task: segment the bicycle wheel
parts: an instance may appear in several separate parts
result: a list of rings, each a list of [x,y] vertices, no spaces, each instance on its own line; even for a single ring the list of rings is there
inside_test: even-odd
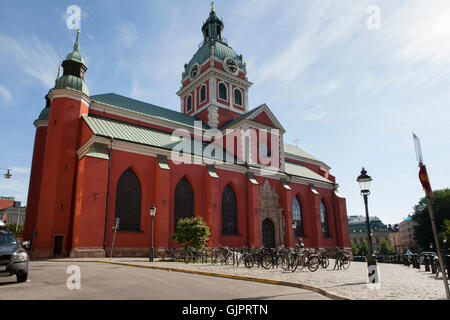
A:
[[[300,255],[302,256],[299,256],[298,260],[297,267],[298,270],[302,270],[307,264],[307,261],[305,256],[304,255]]]
[[[249,254],[244,256],[244,263],[247,268],[252,268],[255,262],[254,257],[251,255]]]
[[[272,265],[272,256],[269,254],[264,254],[262,257],[262,265],[265,269],[269,269]]]
[[[295,272],[301,263],[300,258],[300,257],[296,255],[293,255],[289,257],[290,265],[292,270],[291,271],[291,272]]]
[[[349,267],[350,263],[350,259],[348,257],[344,257],[342,260],[342,266],[344,270],[347,270]]]
[[[312,272],[314,272],[319,268],[320,262],[317,256],[311,256],[308,262],[308,269]]]
[[[324,269],[328,268],[329,264],[329,259],[328,257],[324,257],[323,256],[321,265]]]
[[[290,260],[288,255],[285,255],[281,257],[281,261],[280,264],[281,268],[285,271],[290,271],[288,270],[292,267],[291,266]]]

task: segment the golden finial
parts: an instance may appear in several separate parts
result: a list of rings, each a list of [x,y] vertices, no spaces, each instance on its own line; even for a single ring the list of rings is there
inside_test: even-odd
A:
[[[79,28],[76,30],[77,34],[79,34],[80,33],[80,29]]]
[[[214,11],[214,6],[213,8],[214,4],[214,1],[212,1],[211,4],[211,11]]]

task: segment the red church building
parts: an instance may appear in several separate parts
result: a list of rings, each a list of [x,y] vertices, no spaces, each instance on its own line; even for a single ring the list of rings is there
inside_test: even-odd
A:
[[[266,104],[249,109],[249,89],[253,83],[248,81],[245,61],[228,44],[222,35],[224,25],[212,9],[202,27],[203,41],[199,49],[184,67],[180,90],[176,93],[180,98],[180,112],[112,93],[91,96],[84,78],[87,68],[79,51],[78,34],[73,50],[62,63],[63,74],[58,76],[53,87],[46,96],[46,105],[35,122],[36,129],[24,237],[32,240],[32,257],[41,258],[56,256],[89,257],[105,257],[112,247],[114,218],[120,218],[120,227],[115,237],[114,255],[132,256],[148,255],[152,236],[150,208],[156,206],[153,235],[156,255],[166,248],[178,246],[170,238],[180,217],[202,216],[211,230],[208,246],[253,247],[293,247],[297,237],[301,237],[307,247],[350,247],[345,199],[337,192],[337,184],[329,166],[301,149],[283,142],[284,129]]]

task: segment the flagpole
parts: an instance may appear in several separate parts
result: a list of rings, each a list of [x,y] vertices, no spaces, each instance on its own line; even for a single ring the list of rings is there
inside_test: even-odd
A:
[[[430,218],[433,231],[433,234],[435,242],[435,247],[437,250],[441,271],[443,278],[446,293],[447,299],[450,299],[450,295],[447,276],[445,270],[442,256],[438,239],[436,226],[435,224],[434,215],[431,204],[431,198],[430,200],[431,195],[425,189],[426,198],[429,211]],[[448,269],[450,266],[447,266]]]

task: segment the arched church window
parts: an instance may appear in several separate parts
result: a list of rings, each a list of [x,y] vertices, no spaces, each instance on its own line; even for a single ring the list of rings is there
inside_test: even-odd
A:
[[[229,184],[224,189],[222,195],[222,233],[230,235],[231,234],[237,234],[237,205],[236,196],[233,190]]]
[[[184,176],[178,183],[175,188],[174,201],[174,229],[176,229],[177,223],[179,219],[189,217],[194,217],[194,193],[191,185],[188,180]]]
[[[192,97],[190,94],[187,99],[186,106],[186,112],[190,112],[192,109]]]
[[[206,85],[203,85],[200,90],[200,102],[202,102],[206,100]]]
[[[300,203],[297,198],[298,197],[294,197],[293,202],[293,218],[296,224],[295,235],[295,237],[299,237],[304,236],[304,229],[302,215],[302,211]]]
[[[234,91],[234,103],[237,105],[242,105],[242,94],[240,90],[236,88]]]
[[[320,214],[322,231],[323,237],[329,237],[329,231],[328,220],[327,211],[324,203],[321,200],[320,205]]]
[[[141,205],[141,185],[139,180],[135,173],[130,168],[122,174],[117,183],[116,196],[115,217],[120,219],[120,231],[140,231]]]
[[[225,84],[223,83],[219,83],[219,98],[223,100],[228,100],[227,97],[227,88]]]

